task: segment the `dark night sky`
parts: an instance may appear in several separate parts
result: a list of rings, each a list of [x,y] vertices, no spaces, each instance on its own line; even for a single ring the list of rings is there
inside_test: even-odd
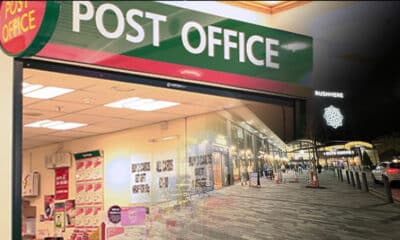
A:
[[[345,126],[338,131],[331,131],[329,127],[320,133],[330,140],[350,139],[355,140],[371,140],[383,135],[400,131],[400,85],[400,2],[359,2],[350,6],[322,16],[316,20],[313,27],[314,47],[314,68],[311,86],[317,89],[336,91],[344,91],[345,99],[341,101],[331,100],[344,108]],[[328,104],[327,100],[319,100],[318,107]]]

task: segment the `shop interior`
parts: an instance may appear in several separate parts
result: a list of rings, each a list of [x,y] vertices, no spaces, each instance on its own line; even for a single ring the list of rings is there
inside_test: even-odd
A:
[[[72,235],[85,231],[89,234],[96,231],[103,222],[111,221],[108,215],[114,206],[129,207],[144,207],[148,210],[155,206],[166,206],[180,201],[183,193],[191,194],[200,191],[212,191],[240,182],[242,173],[255,173],[266,163],[279,166],[279,161],[287,160],[285,142],[280,138],[293,138],[294,126],[293,106],[259,102],[135,83],[131,83],[29,68],[24,68],[23,73],[23,110],[22,227],[24,239],[43,239],[52,235],[71,239]]]

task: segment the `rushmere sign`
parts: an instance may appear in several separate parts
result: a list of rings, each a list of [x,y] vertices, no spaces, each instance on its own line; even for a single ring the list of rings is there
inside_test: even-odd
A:
[[[342,92],[333,92],[325,91],[315,90],[314,93],[315,96],[324,97],[339,98],[343,99],[344,97],[344,93]]]
[[[3,1],[0,10],[1,16],[0,20],[1,26],[10,26],[2,32],[2,40],[17,39],[16,35],[34,26],[41,29],[40,23],[55,26],[54,29],[47,27],[51,37],[42,38],[40,43],[45,46],[35,47],[35,51],[19,52],[17,56],[33,56],[101,66],[166,77],[198,81],[241,88],[289,93],[295,90],[310,77],[312,66],[312,38],[307,36],[270,28],[178,7],[159,2],[146,1]],[[41,8],[44,16],[40,18],[37,14],[21,11],[25,15],[21,15],[18,10],[34,3]],[[49,6],[59,5],[59,14],[47,15]],[[11,13],[18,14],[16,23],[9,24]],[[39,31],[36,37],[40,37],[43,33]],[[9,55],[15,53],[5,50]],[[18,25],[20,30],[13,30]],[[1,42],[3,50],[5,45]]]

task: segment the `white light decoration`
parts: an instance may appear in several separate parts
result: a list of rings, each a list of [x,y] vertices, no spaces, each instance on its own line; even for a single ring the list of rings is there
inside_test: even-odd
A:
[[[339,127],[343,126],[343,120],[344,118],[339,108],[337,108],[332,105],[330,105],[330,106],[324,109],[324,113],[323,116],[328,126],[330,126],[336,129]]]

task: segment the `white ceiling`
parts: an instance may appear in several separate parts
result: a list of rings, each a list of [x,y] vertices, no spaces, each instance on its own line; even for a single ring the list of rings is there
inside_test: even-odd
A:
[[[87,123],[87,126],[68,131],[23,127],[23,148],[25,149],[53,143],[57,143],[79,138],[108,133],[169,120],[237,107],[249,103],[241,100],[216,96],[181,91],[136,84],[64,74],[31,69],[24,69],[24,81],[29,83],[76,89],[75,91],[49,100],[43,100],[23,97],[23,125],[45,119],[73,122]],[[177,102],[182,103],[177,106],[149,112],[103,107],[104,104],[134,96],[138,97]]]

